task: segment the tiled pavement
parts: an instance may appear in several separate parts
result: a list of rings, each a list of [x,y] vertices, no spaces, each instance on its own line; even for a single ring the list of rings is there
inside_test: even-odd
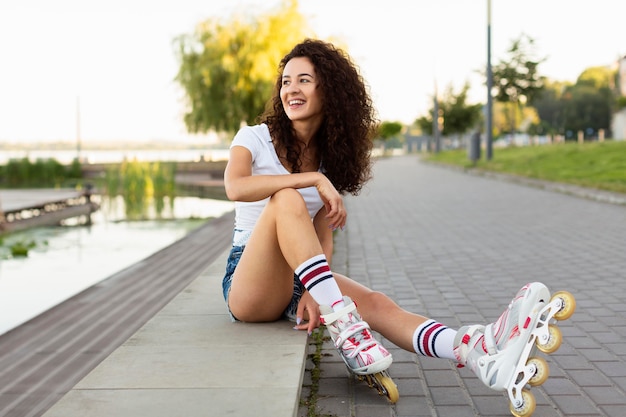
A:
[[[452,327],[473,323],[486,323],[495,320],[517,290],[528,281],[541,280],[554,291],[564,289],[574,293],[578,307],[572,318],[559,324],[565,338],[560,349],[547,357],[551,377],[544,385],[531,389],[537,400],[536,416],[626,416],[626,210],[626,206],[606,203],[500,180],[472,175],[419,162],[415,155],[381,160],[375,165],[375,177],[359,196],[346,199],[349,219],[346,231],[337,233],[333,268],[388,294],[406,309],[434,318]],[[506,394],[486,389],[467,368],[457,369],[450,361],[420,357],[404,351],[385,341],[395,357],[390,372],[400,391],[400,400],[393,406],[365,384],[350,378],[332,346],[327,340],[323,345],[315,413],[301,405],[299,416],[367,417],[372,416],[510,416]],[[306,372],[301,400],[306,400],[311,392],[311,372]]]

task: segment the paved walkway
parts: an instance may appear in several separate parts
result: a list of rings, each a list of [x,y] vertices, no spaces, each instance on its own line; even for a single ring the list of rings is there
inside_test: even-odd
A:
[[[544,281],[553,291],[564,289],[573,293],[577,300],[577,310],[572,319],[559,323],[565,339],[561,348],[547,358],[551,373],[550,379],[541,387],[533,389],[538,405],[534,416],[601,416],[624,417],[626,411],[626,207],[591,200],[501,180],[465,174],[461,172],[418,162],[414,155],[380,160],[375,167],[375,178],[359,196],[347,200],[349,219],[346,230],[337,234],[333,268],[390,295],[406,309],[432,317],[454,327],[469,323],[485,323],[495,320],[521,285],[532,280]],[[506,395],[488,390],[466,368],[458,370],[449,361],[419,357],[403,351],[386,341],[395,359],[390,371],[402,396],[395,406],[390,405],[365,384],[346,377],[346,369],[328,342],[324,342],[316,415],[343,417],[392,416],[510,416]],[[306,401],[311,392],[311,374],[307,371],[301,398]],[[298,415],[307,416],[308,409],[302,405]]]

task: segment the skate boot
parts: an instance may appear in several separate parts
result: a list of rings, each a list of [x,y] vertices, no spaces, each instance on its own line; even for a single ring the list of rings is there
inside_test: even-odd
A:
[[[397,387],[386,371],[392,363],[392,355],[372,336],[369,325],[362,320],[356,309],[355,303],[348,297],[344,296],[345,307],[337,311],[328,306],[320,306],[321,318],[321,323],[326,326],[336,348],[350,371],[362,380],[366,380],[369,386],[376,388],[381,395],[386,395],[391,402],[395,403],[399,396]]]
[[[564,320],[570,317],[575,309],[575,299],[569,292],[557,292],[551,297],[548,288],[541,283],[535,282],[523,286],[496,322],[485,326],[476,325],[461,327],[454,342],[455,354],[460,364],[468,366],[486,386],[498,391],[507,391],[511,403],[510,410],[513,415],[519,417],[528,417],[534,412],[536,404],[533,394],[526,389],[526,385],[535,386],[543,384],[549,376],[549,369],[545,360],[534,355],[538,349],[545,353],[552,353],[560,347],[562,337],[559,328],[549,322],[553,319]]]

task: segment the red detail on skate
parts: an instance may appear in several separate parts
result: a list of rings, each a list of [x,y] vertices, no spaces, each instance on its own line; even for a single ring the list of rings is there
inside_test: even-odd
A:
[[[525,329],[527,329],[531,322],[531,318],[529,317],[527,317],[525,323],[523,327]]]
[[[345,301],[342,299],[340,299],[336,301],[330,306],[333,308],[339,303]]]
[[[468,345],[471,338],[469,334],[465,334],[460,342],[466,345]]]
[[[485,336],[483,335],[484,336],[480,336],[474,345],[475,346],[470,346],[470,349],[475,349],[480,343],[480,347],[485,353],[489,353],[489,349],[487,347],[487,341],[485,340]]]
[[[509,339],[507,340],[510,340],[520,335],[520,330],[518,325],[516,325],[512,330],[509,336]]]

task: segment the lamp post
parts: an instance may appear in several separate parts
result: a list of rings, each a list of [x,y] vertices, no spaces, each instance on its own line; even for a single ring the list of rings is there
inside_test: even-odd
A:
[[[493,104],[492,95],[493,77],[491,65],[491,0],[487,0],[487,66],[486,70],[487,76],[487,97],[486,120],[486,158],[488,161],[492,159],[493,153],[492,141],[493,125]]]
[[[440,114],[438,99],[438,93],[437,86],[435,83],[435,90],[433,108],[433,113],[432,117],[433,121],[432,125],[433,133],[434,145],[434,149],[435,153],[439,153],[441,149],[441,140],[440,136],[441,134],[441,127],[439,122]]]
[[[76,154],[77,161],[80,161],[81,145],[80,124],[80,99],[78,95],[76,98],[76,148],[77,156]]]

